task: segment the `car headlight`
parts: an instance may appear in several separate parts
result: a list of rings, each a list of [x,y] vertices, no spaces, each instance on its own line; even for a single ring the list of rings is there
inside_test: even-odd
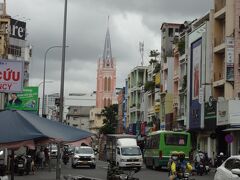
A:
[[[95,161],[95,157],[90,158]]]
[[[120,159],[121,162],[124,162],[126,160],[124,159]]]
[[[141,162],[144,160],[141,158],[138,160]]]

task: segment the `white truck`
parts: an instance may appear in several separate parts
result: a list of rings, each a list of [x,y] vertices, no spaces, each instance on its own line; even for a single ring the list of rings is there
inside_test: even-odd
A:
[[[137,146],[136,136],[132,135],[118,134],[110,134],[108,135],[107,136],[107,141],[106,146],[107,160],[113,163],[118,167],[123,169],[127,169],[136,168],[140,170],[142,166],[143,160],[141,150],[139,146]]]

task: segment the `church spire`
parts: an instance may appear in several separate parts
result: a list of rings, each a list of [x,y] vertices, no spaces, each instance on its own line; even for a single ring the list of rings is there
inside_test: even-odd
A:
[[[112,61],[112,57],[111,44],[109,29],[109,15],[108,18],[108,23],[106,35],[105,40],[105,42],[103,56],[103,61],[108,64]]]

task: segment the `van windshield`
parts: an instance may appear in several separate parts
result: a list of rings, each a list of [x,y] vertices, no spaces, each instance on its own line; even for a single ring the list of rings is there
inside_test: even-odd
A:
[[[75,151],[76,154],[93,154],[94,153],[92,148],[76,148]]]
[[[139,147],[123,147],[125,148],[121,148],[121,151],[122,155],[127,156],[134,156],[141,155],[141,151]]]

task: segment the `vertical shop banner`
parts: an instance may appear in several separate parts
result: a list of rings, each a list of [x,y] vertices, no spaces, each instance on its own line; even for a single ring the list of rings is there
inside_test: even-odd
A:
[[[0,59],[0,92],[9,93],[11,93],[22,92],[23,88],[23,79],[24,75],[23,70],[24,64],[23,66],[23,61],[7,60]]]
[[[225,54],[226,62],[226,80],[229,81],[234,81],[234,38],[232,37],[226,37],[226,56]]]
[[[17,110],[32,111],[37,112],[38,110],[38,87],[25,87],[22,93],[15,93],[9,94],[9,100],[6,104],[5,109],[12,109]]]
[[[202,49],[202,38],[200,38],[192,43],[191,46],[191,54],[190,83],[190,109],[189,113],[190,119],[189,125],[190,129],[197,129],[201,127],[201,104],[203,100],[203,89],[200,89],[201,76],[200,71],[201,73],[201,69]]]
[[[192,68],[193,66],[192,71],[192,99],[198,99],[199,94],[200,82],[200,74],[201,52],[201,40],[200,40],[196,42],[195,42],[192,47]]]

